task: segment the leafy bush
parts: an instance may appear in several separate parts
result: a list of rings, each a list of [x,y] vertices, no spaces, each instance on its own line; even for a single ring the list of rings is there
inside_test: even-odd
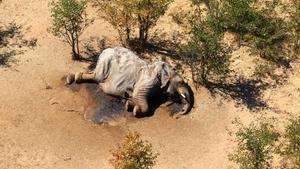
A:
[[[136,132],[131,132],[126,135],[124,142],[120,145],[114,150],[112,152],[113,158],[110,160],[116,169],[150,169],[155,165],[158,154],[157,153],[153,153],[152,149],[152,145],[146,141],[146,142],[142,141],[139,134]]]
[[[218,14],[219,12],[219,8],[221,4],[221,1],[219,0],[191,0],[192,3],[195,7],[200,9],[201,4],[205,4],[205,5],[209,10],[210,15],[214,15],[214,16]]]
[[[216,33],[211,30],[206,21],[199,22],[191,22],[192,28],[190,33],[191,37],[187,45],[183,45],[183,50],[186,56],[190,56],[185,58],[184,58],[191,67],[192,69],[194,83],[195,82],[202,84],[207,84],[209,75],[215,74],[220,75],[226,75],[229,71],[230,58],[231,58],[230,52],[231,52],[230,48],[223,43],[220,42],[220,36]]]
[[[295,1],[294,5],[296,9],[295,10],[292,14],[292,26],[293,32],[294,46],[294,50],[296,54],[296,55],[300,53],[300,3],[299,1]]]
[[[88,1],[86,0],[81,1],[75,0],[59,0],[56,2],[57,1],[52,1],[50,5],[51,7],[51,11],[52,25],[49,29],[49,30],[53,35],[63,39],[66,42],[72,47],[72,55],[74,60],[79,59],[80,55],[78,54],[80,53],[79,48],[79,37],[87,26],[88,26],[89,22],[86,15],[85,11],[86,7]]]
[[[270,121],[263,119],[255,123],[253,122],[247,126],[245,126],[238,121],[235,121],[236,126],[237,124],[238,130],[230,134],[234,139],[237,144],[237,148],[234,153],[229,156],[230,160],[238,164],[240,168],[247,169],[259,169],[270,168],[270,163],[272,159],[272,153],[275,152],[274,145],[277,140],[278,140],[279,134],[274,128]]]
[[[258,54],[263,58],[269,61],[279,65],[286,65],[290,62],[291,58],[286,55],[284,48],[284,41],[285,43],[287,29],[284,21],[278,18],[272,16],[272,12],[276,4],[267,4],[265,9],[260,9],[255,8],[254,0],[225,0],[222,4],[220,8],[220,12],[209,19],[211,26],[217,31],[221,33],[226,31],[230,31],[236,33],[239,37],[241,44],[252,47],[253,51]]]
[[[103,13],[103,17],[108,21],[118,30],[119,36],[124,45],[127,45],[132,39],[131,37],[136,29],[138,29],[138,41],[142,44],[148,41],[149,35],[149,29],[155,25],[160,16],[164,14],[168,6],[173,0],[130,0],[126,1],[120,0],[113,0],[109,1],[103,0],[94,0],[94,4],[99,7]]]
[[[299,117],[295,119],[291,119],[289,125],[285,128],[285,132],[284,136],[286,143],[284,144],[283,153],[287,158],[288,159],[292,161],[295,166],[295,168],[300,168],[300,119]]]

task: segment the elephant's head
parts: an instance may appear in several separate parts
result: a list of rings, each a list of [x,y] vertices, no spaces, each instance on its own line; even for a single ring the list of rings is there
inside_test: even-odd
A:
[[[177,113],[180,115],[186,114],[192,110],[194,103],[194,94],[189,85],[185,82],[184,81],[182,77],[181,77],[177,74],[176,74],[172,77],[171,77],[168,88],[167,87],[167,92],[171,100],[175,102],[183,104],[183,108],[182,108],[181,112]]]
[[[182,110],[177,114],[179,115],[188,114],[186,113],[190,112],[193,107],[194,103],[194,94],[190,87],[179,74],[178,74],[171,68],[170,68],[167,64],[163,66],[160,79],[161,79],[161,88],[163,88],[166,92],[170,100],[174,101],[175,102],[183,104],[183,106]]]

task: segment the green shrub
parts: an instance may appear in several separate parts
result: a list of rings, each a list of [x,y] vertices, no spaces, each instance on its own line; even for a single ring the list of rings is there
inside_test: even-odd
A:
[[[294,6],[295,6],[295,10],[292,14],[292,22],[293,36],[294,46],[294,50],[296,55],[300,54],[300,1],[295,1]]]
[[[286,143],[284,143],[283,154],[285,156],[295,165],[295,168],[300,168],[300,119],[299,117],[295,119],[291,119],[289,125],[285,128],[285,132],[284,136]]]
[[[80,53],[79,48],[79,37],[87,26],[88,26],[89,22],[89,20],[87,19],[85,11],[86,7],[88,1],[86,0],[81,1],[75,0],[59,0],[57,1],[52,1],[50,5],[51,7],[51,11],[52,25],[49,29],[49,30],[53,35],[63,39],[66,42],[72,47],[72,56],[74,60],[79,59],[80,55],[78,54]]]
[[[110,161],[115,168],[118,169],[150,169],[155,165],[158,154],[157,153],[153,153],[152,146],[151,144],[146,141],[141,140],[140,135],[136,132],[131,132],[126,135],[125,139],[121,145],[117,145],[119,146],[114,150],[112,152],[113,157]]]
[[[149,29],[155,25],[160,16],[164,14],[168,6],[173,0],[130,0],[126,1],[120,0],[113,0],[109,1],[103,0],[94,0],[94,4],[100,8],[103,14],[103,17],[108,21],[118,30],[119,36],[124,45],[127,45],[132,38],[132,36],[137,28],[138,33],[138,41],[142,44],[146,43],[149,37]]]
[[[190,33],[191,37],[187,44],[183,46],[184,55],[189,57],[184,58],[191,67],[193,75],[193,81],[202,84],[207,84],[210,75],[226,75],[229,71],[230,58],[231,58],[230,52],[231,52],[230,48],[223,43],[220,42],[220,35],[212,31],[205,20],[200,22],[191,22],[192,29]]]
[[[279,65],[285,65],[290,62],[291,58],[286,55],[284,48],[284,41],[285,43],[287,29],[284,21],[278,18],[272,16],[272,12],[276,4],[267,4],[265,9],[260,9],[255,8],[255,0],[225,0],[222,4],[220,8],[220,12],[216,15],[209,18],[208,21],[215,30],[221,33],[228,31],[236,33],[238,36],[241,44],[249,46],[253,49],[252,51],[258,54],[263,58],[269,61]]]
[[[234,137],[234,141],[237,143],[237,147],[233,154],[229,155],[229,159],[234,162],[238,164],[240,168],[245,169],[261,169],[270,168],[270,164],[273,157],[272,155],[275,151],[274,144],[278,139],[279,135],[272,124],[275,121],[270,121],[263,119],[251,123],[247,126],[245,126],[238,121],[235,121],[235,123],[238,128],[238,130],[229,134]]]
[[[201,8],[200,6],[201,4],[205,4],[205,5],[209,10],[210,15],[212,15],[216,16],[219,12],[219,8],[221,4],[221,1],[219,0],[191,0],[193,6],[198,7],[196,8]]]

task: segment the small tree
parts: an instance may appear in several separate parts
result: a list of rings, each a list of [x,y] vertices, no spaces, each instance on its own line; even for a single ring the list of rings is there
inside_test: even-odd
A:
[[[135,10],[137,18],[139,30],[139,41],[144,44],[148,39],[149,29],[155,25],[160,16],[164,14],[168,6],[173,0],[136,0],[136,5]]]
[[[272,124],[273,121],[269,121],[265,119],[261,119],[257,122],[253,122],[246,126],[242,125],[237,119],[234,123],[238,127],[237,131],[230,134],[234,139],[237,144],[237,147],[233,154],[229,155],[229,159],[234,162],[238,164],[240,168],[245,169],[266,169],[270,168],[272,157],[273,159],[272,153],[276,152],[275,151],[274,145],[276,141],[277,141],[279,137],[279,133],[277,132]]]
[[[132,30],[132,28],[135,23],[135,21],[133,15],[133,2],[130,0],[126,1],[120,0],[113,0],[109,1],[103,0],[94,0],[94,6],[99,7],[101,14],[102,17],[106,20],[118,31],[119,37],[124,46],[125,45],[126,45],[131,38]]]
[[[230,58],[231,58],[230,52],[230,48],[223,43],[220,42],[220,35],[212,31],[208,26],[206,21],[198,22],[192,22],[191,38],[187,44],[183,46],[184,55],[189,57],[184,58],[191,67],[192,69],[194,83],[195,82],[206,85],[208,81],[208,76],[213,74],[220,75],[226,75],[229,71]]]
[[[146,141],[146,142],[142,141],[139,134],[136,132],[131,132],[126,135],[125,139],[121,145],[117,145],[119,146],[114,150],[112,152],[113,157],[110,161],[113,166],[117,169],[150,169],[155,165],[158,154],[157,153],[153,153],[152,149],[152,145]]]
[[[87,18],[85,10],[88,1],[86,0],[78,1],[80,0],[58,0],[57,2],[53,1],[51,3],[51,12],[52,24],[53,24],[49,29],[49,30],[53,35],[63,39],[66,42],[72,47],[72,58],[77,61],[80,57],[79,44],[79,37],[88,25],[89,24],[89,20]]]
[[[130,0],[126,1],[120,0],[113,0],[109,1],[103,0],[94,0],[94,4],[100,8],[103,14],[103,17],[108,21],[118,30],[119,36],[124,45],[128,45],[130,41],[135,29],[138,29],[138,40],[141,45],[145,44],[149,37],[149,29],[155,25],[160,16],[164,14],[168,6],[173,0]]]

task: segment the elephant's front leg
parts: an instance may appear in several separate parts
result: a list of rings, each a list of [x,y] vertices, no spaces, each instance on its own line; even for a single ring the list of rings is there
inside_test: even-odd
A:
[[[132,96],[132,99],[135,105],[133,111],[133,115],[136,117],[148,116],[151,112],[153,107],[151,107],[152,103],[149,102],[149,99],[157,99],[153,96],[156,96],[160,91],[160,87],[156,77],[155,79],[147,79],[134,88]]]
[[[132,104],[130,105],[134,105],[133,111],[133,115],[136,117],[146,116],[149,112],[148,97],[148,96],[147,92],[144,92],[144,90],[138,90],[133,93]]]

